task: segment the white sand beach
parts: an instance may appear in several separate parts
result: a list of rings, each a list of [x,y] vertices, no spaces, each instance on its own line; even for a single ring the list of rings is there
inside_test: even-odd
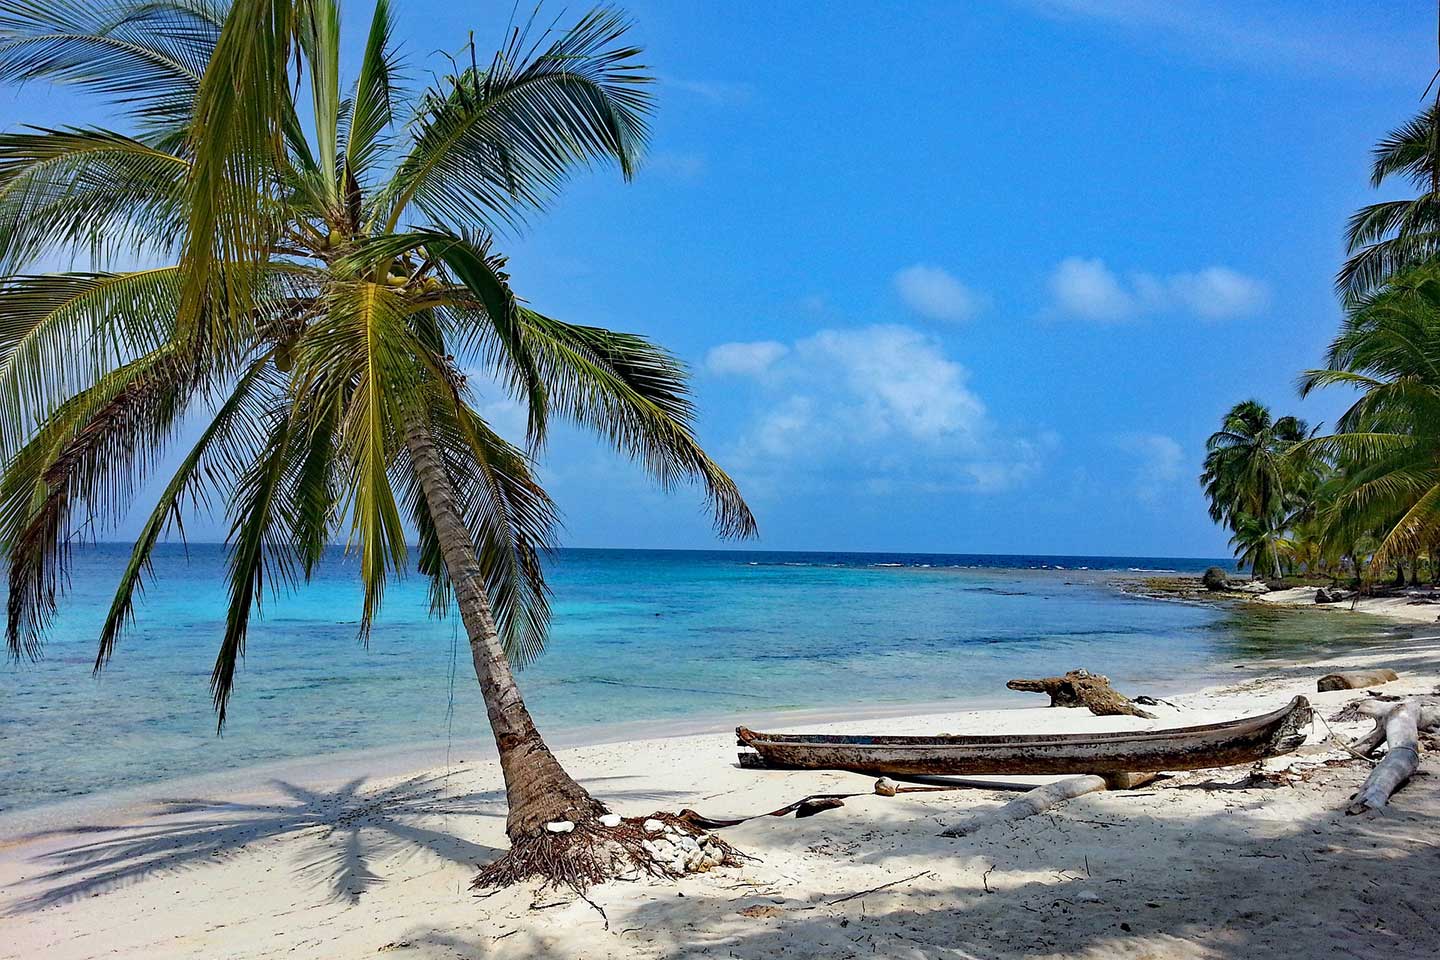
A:
[[[482,896],[468,888],[477,868],[504,844],[501,782],[494,762],[468,762],[338,782],[317,762],[307,777],[189,796],[157,787],[150,805],[0,840],[0,958],[172,957],[463,958],[842,957],[1433,957],[1440,938],[1440,860],[1434,833],[1440,812],[1440,781],[1423,768],[1380,818],[1346,816],[1342,809],[1369,768],[1328,741],[1319,720],[1301,752],[1264,765],[1278,776],[1256,779],[1243,767],[1176,775],[1139,791],[1091,794],[1038,816],[952,840],[938,836],[943,826],[968,812],[997,805],[1011,795],[983,789],[877,797],[870,777],[848,774],[741,770],[728,732],[564,749],[564,765],[625,815],[691,807],[716,818],[762,813],[816,792],[857,793],[841,807],[807,819],[761,818],[721,832],[754,861],[673,882],[616,882],[592,889],[588,901],[564,892],[517,888]],[[1304,692],[1326,718],[1359,692],[1315,693],[1315,678],[1332,669],[1386,664],[1402,675],[1386,692],[1429,693],[1440,680],[1440,641],[1385,640],[1360,655],[1302,663],[1250,663],[1235,671],[1235,683],[1174,698],[1155,721],[1035,707],[834,723],[825,729],[882,732],[999,732],[1124,729],[1193,724],[1265,712]],[[1346,738],[1368,729],[1367,722],[1333,725]]]
[[[1341,613],[1348,612],[1364,613],[1403,623],[1435,623],[1440,620],[1440,603],[1435,602],[1429,590],[1411,591],[1400,595],[1357,598],[1336,603],[1315,604],[1316,587],[1296,587],[1253,596],[1254,601],[1311,608],[1321,611]]]

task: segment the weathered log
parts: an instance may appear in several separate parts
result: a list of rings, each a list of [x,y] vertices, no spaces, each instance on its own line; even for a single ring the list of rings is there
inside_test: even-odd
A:
[[[1375,728],[1367,734],[1350,744],[1348,748],[1351,752],[1367,758],[1382,744],[1386,742],[1386,720],[1401,701],[1415,704],[1418,710],[1417,721],[1417,731],[1428,731],[1440,728],[1440,701],[1428,696],[1407,701],[1370,699],[1353,702],[1348,708],[1363,716],[1369,716],[1375,720]]]
[[[1317,680],[1317,692],[1325,692],[1352,689],[1363,689],[1397,680],[1399,675],[1393,670],[1388,668],[1369,671],[1338,673],[1329,674]]]
[[[1139,772],[1137,773],[1111,773],[1103,775],[1108,790],[1126,790],[1135,789],[1153,782],[1160,775],[1156,772]]]
[[[963,837],[995,824],[1016,820],[1045,812],[1058,803],[1090,793],[1107,789],[1106,778],[1094,775],[1087,775],[1068,778],[1036,788],[1000,807],[975,813],[945,829],[941,836],[956,838]]]
[[[1412,776],[1418,766],[1418,729],[1420,717],[1420,704],[1414,700],[1392,705],[1384,719],[1384,734],[1388,752],[1371,772],[1347,810],[1351,814],[1382,811],[1393,793]]]
[[[1113,689],[1107,677],[1090,673],[1082,669],[1067,672],[1064,676],[1035,679],[1015,679],[1007,682],[1007,688],[1018,691],[1044,693],[1051,697],[1051,707],[1087,707],[1094,715],[1130,715],[1155,720],[1154,715],[1140,709],[1128,698]]]

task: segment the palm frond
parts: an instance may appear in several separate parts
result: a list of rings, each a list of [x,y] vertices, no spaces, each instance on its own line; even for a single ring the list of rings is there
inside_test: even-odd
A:
[[[153,353],[170,340],[180,278],[176,267],[119,274],[57,274],[28,277],[12,277],[0,285],[0,455],[7,459],[20,447],[23,438],[70,397],[91,386],[124,362]]]
[[[756,533],[756,521],[733,480],[706,454],[693,433],[694,412],[684,366],[674,357],[641,336],[565,323],[524,308],[520,312],[527,347],[536,359],[541,377],[556,410],[606,438],[615,448],[641,463],[662,488],[669,489],[682,482],[697,481],[704,487],[719,535],[726,537],[749,537]]]
[[[377,0],[353,97],[353,109],[345,150],[345,161],[348,177],[361,187],[366,184],[373,168],[390,146],[386,133],[393,123],[400,63],[393,47],[394,20],[388,0]]]
[[[143,123],[159,129],[183,127],[189,122],[195,94],[220,33],[223,9],[205,0],[98,0],[82,3],[69,0],[0,0],[0,82],[48,81],[76,85],[132,110]]]
[[[75,128],[50,129],[33,128],[25,132],[0,134],[0,271],[11,273],[45,253],[105,259],[111,251],[122,250],[130,257],[139,251],[162,255],[174,252],[183,216],[181,212],[188,163],[180,157],[131,138],[104,130]]]
[[[155,545],[167,529],[177,529],[183,537],[183,518],[186,507],[211,506],[211,494],[218,486],[227,492],[264,453],[264,417],[273,409],[277,389],[268,355],[255,362],[236,382],[231,393],[217,409],[186,457],[181,461],[138,534],[101,631],[94,668],[98,673],[109,660],[124,630],[133,620],[136,597],[143,592],[145,578],[152,575],[151,558]]]
[[[82,507],[85,527],[100,530],[124,517],[137,483],[160,454],[193,394],[193,368],[167,348],[121,367],[66,403],[8,465],[0,485],[0,542],[10,562],[6,641],[12,655],[38,656],[64,580],[73,536],[72,519],[77,504]]]
[[[494,228],[516,224],[526,211],[541,208],[576,168],[613,159],[627,178],[633,173],[648,133],[647,118],[653,106],[645,70],[636,60],[640,50],[623,42],[631,23],[617,10],[600,8],[585,14],[574,26],[553,37],[548,29],[533,40],[529,28],[514,30],[505,45],[483,70],[471,65],[421,97],[411,151],[401,163],[388,194],[389,228],[393,230],[412,202],[430,220],[458,227],[479,223]]]

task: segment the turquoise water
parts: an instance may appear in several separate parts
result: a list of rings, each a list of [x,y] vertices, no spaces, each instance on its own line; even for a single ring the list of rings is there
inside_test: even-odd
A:
[[[1145,558],[1013,557],[569,550],[551,562],[555,621],[547,654],[520,677],[541,728],[554,732],[631,721],[730,717],[795,707],[872,706],[997,697],[1010,677],[1052,673],[1079,666],[1107,673],[1133,689],[1174,688],[1197,682],[1218,664],[1327,644],[1360,643],[1377,628],[1363,619],[1316,616],[1290,610],[1227,610],[1129,597],[1108,586],[1116,569],[1200,570],[1210,561]],[[207,682],[224,617],[223,554],[218,546],[162,546],[138,620],[102,677],[91,676],[94,640],[127,550],[102,544],[77,552],[72,585],[42,661],[0,667],[0,811],[198,773],[333,751],[487,736],[482,705],[455,624],[428,619],[424,583],[416,576],[393,586],[366,649],[355,638],[360,596],[349,562],[337,552],[310,586],[267,605],[253,629],[225,734],[216,738]]]

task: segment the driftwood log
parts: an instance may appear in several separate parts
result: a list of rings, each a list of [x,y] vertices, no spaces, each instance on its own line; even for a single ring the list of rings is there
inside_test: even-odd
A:
[[[1325,692],[1352,689],[1364,689],[1397,680],[1399,675],[1392,669],[1378,669],[1371,671],[1336,673],[1329,674],[1317,680],[1317,692]]]
[[[1418,735],[1421,707],[1417,701],[1412,700],[1387,705],[1382,715],[1376,717],[1378,730],[1382,731],[1387,750],[1383,759],[1376,765],[1347,809],[1350,814],[1377,813],[1385,808],[1391,795],[1414,774],[1418,766],[1419,756]]]
[[[1034,788],[1015,799],[997,808],[976,812],[942,831],[942,836],[955,838],[969,835],[992,825],[1021,819],[1048,811],[1058,803],[1090,793],[1107,790],[1132,789],[1149,783],[1157,777],[1156,773],[1122,773],[1103,775],[1088,775],[1071,777]]]
[[[1034,789],[1000,807],[971,814],[966,818],[949,826],[942,832],[942,836],[956,838],[966,836],[993,825],[1020,819],[1045,812],[1058,803],[1090,793],[1108,789],[1105,777],[1093,775],[1066,778]]]
[[[1094,715],[1129,715],[1155,720],[1155,715],[1140,709],[1128,698],[1112,688],[1107,677],[1090,673],[1082,669],[1067,672],[1064,676],[1035,679],[1013,679],[1006,684],[1009,689],[1026,692],[1045,693],[1051,697],[1051,707],[1087,707]]]
[[[1402,703],[1413,702],[1418,706],[1417,731],[1429,731],[1440,728],[1440,700],[1432,697],[1419,697],[1408,701],[1397,698],[1373,698],[1351,702],[1346,708],[1362,716],[1367,716],[1375,720],[1375,729],[1351,744],[1349,748],[1352,752],[1368,757],[1382,744],[1386,743],[1386,722],[1391,712]]]

